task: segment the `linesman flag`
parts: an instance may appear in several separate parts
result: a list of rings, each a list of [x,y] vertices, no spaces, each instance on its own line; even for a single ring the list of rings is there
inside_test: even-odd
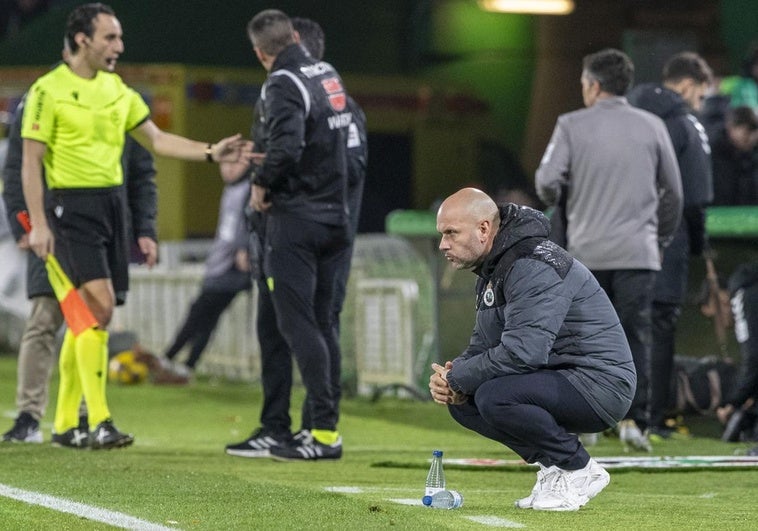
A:
[[[88,329],[98,327],[98,322],[79,293],[61,267],[58,261],[53,254],[49,253],[46,258],[45,263],[49,281],[60,305],[62,314],[69,329],[76,336]],[[17,219],[27,233],[31,230],[30,219],[27,210],[17,213]]]

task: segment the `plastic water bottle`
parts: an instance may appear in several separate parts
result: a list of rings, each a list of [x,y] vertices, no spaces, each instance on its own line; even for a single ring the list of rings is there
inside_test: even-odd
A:
[[[424,496],[423,501],[425,505],[431,505],[431,497],[436,493],[445,489],[446,484],[442,461],[443,452],[439,450],[434,450],[433,453],[431,465],[426,479]]]
[[[462,506],[463,502],[462,496],[459,492],[452,490],[441,490],[432,495],[431,497],[425,496],[423,500],[424,504],[432,508],[441,509],[456,509]]]

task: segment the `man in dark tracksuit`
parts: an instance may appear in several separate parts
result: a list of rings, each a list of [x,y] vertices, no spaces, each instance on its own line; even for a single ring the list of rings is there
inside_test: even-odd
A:
[[[615,425],[628,411],[635,392],[636,374],[630,348],[612,303],[591,272],[559,246],[548,240],[549,220],[536,210],[511,204],[499,207],[483,192],[468,187],[445,199],[437,214],[437,229],[442,236],[439,248],[456,269],[472,269],[477,275],[476,324],[466,351],[443,367],[435,363],[429,386],[435,402],[447,405],[453,418],[463,426],[507,446],[526,461],[541,466],[531,495],[517,501],[516,507],[543,510],[577,510],[609,484],[609,474],[587,454],[576,433],[594,433]]]
[[[627,96],[630,104],[658,115],[666,124],[677,158],[682,181],[683,199],[683,215],[679,226],[664,254],[661,268],[656,277],[652,310],[652,324],[653,338],[650,362],[649,434],[654,437],[669,438],[674,431],[665,424],[673,373],[676,328],[687,290],[689,257],[701,255],[705,244],[705,208],[713,200],[710,148],[704,128],[692,113],[698,111],[706,91],[712,80],[711,69],[701,57],[691,52],[684,52],[673,56],[667,61],[663,71],[663,84],[645,84],[635,87]]]
[[[260,415],[260,424],[245,441],[226,445],[226,454],[254,458],[269,457],[271,446],[293,444],[291,432],[290,399],[292,383],[292,357],[288,346],[277,325],[276,313],[267,284],[260,258],[253,257],[256,262],[253,269],[258,287],[257,330],[261,351],[261,378],[263,389],[263,402]],[[334,399],[338,406],[341,395],[341,354],[339,342],[339,317],[344,302],[354,239],[357,231],[367,164],[367,135],[365,115],[356,102],[348,96],[347,107],[352,119],[347,133],[348,204],[350,212],[351,240],[351,249],[335,279],[335,292],[333,306],[333,325],[336,329],[335,334],[327,336],[330,356],[331,384]],[[309,19],[293,18],[292,23],[300,38],[300,44],[314,59],[321,60],[324,52],[324,35],[320,25]],[[265,153],[267,142],[263,102],[260,98],[256,103],[251,134],[256,152]],[[266,214],[259,212],[251,212],[253,248],[260,249],[265,237]],[[310,409],[307,398],[303,403],[301,429],[293,435],[295,444],[310,439]],[[252,181],[260,166],[250,168]]]
[[[347,187],[347,202],[349,210],[350,228],[350,248],[341,265],[338,267],[334,285],[334,295],[332,321],[335,331],[326,337],[329,344],[332,390],[335,403],[339,406],[341,395],[341,351],[339,340],[340,315],[345,301],[355,238],[357,233],[368,161],[367,127],[365,114],[359,105],[348,94],[346,108],[350,116],[350,122],[346,129],[347,163],[348,180]],[[312,20],[297,17],[292,19],[293,26],[300,38],[300,43],[315,60],[322,60],[324,52],[324,34],[319,24]],[[306,401],[302,414],[302,428],[309,431],[312,426],[308,405]]]
[[[346,129],[350,123],[346,95],[340,76],[330,64],[312,59],[299,45],[290,21],[283,12],[267,9],[255,16],[247,27],[257,56],[269,73],[261,95],[268,138],[265,159],[253,180],[251,204],[255,210],[267,212],[264,259],[264,269],[277,316],[277,323],[298,364],[308,397],[312,439],[293,446],[276,446],[269,451],[276,459],[339,459],[342,452],[341,439],[337,431],[338,409],[331,380],[329,341],[335,341],[333,321],[334,279],[350,251],[349,216],[347,201]]]
[[[56,358],[55,337],[63,322],[61,311],[49,282],[44,262],[33,253],[29,251],[27,270],[27,296],[32,302],[32,309],[25,326],[19,351],[16,403],[18,414],[13,427],[2,436],[4,441],[33,442],[42,442],[42,434],[39,428],[39,421],[44,415],[48,400],[49,379]],[[153,160],[152,155],[135,141],[127,136],[122,159],[125,181],[123,197],[128,207],[127,212],[134,244],[139,240],[153,242],[147,247],[155,249],[157,238],[156,228],[157,198]],[[3,197],[7,205],[10,225],[16,239],[23,246],[27,235],[16,218],[17,213],[26,210],[21,181],[22,146],[20,133],[23,101],[17,108],[16,116],[9,133],[8,157],[3,173],[4,184]],[[156,257],[154,252],[143,257],[150,266],[155,263]],[[124,304],[126,292],[118,292],[116,297],[119,304]],[[86,434],[87,427],[83,424],[81,428]]]

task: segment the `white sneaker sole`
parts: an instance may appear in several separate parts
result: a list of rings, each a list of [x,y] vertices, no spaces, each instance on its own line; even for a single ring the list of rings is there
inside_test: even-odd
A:
[[[246,450],[226,449],[225,452],[226,454],[234,456],[250,458],[269,458],[271,455],[269,449],[263,450]]]

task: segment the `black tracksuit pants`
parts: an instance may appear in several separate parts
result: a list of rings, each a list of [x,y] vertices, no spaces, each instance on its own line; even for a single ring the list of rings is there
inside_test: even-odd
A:
[[[306,406],[312,429],[335,430],[338,419],[338,399],[335,395],[332,382],[334,369],[330,360],[330,346],[338,343],[334,314],[335,285],[339,272],[350,253],[349,225],[329,225],[281,213],[272,213],[267,217],[265,238],[264,269],[268,278],[279,329],[296,360],[308,396]]]
[[[529,463],[538,462],[548,467],[554,465],[567,470],[578,470],[587,465],[590,457],[578,438],[578,433],[595,433],[609,428],[574,386],[562,375],[554,370],[540,370],[532,373],[503,376],[489,380],[480,385],[473,396],[464,405],[448,406],[452,417],[463,426],[507,446]]]

